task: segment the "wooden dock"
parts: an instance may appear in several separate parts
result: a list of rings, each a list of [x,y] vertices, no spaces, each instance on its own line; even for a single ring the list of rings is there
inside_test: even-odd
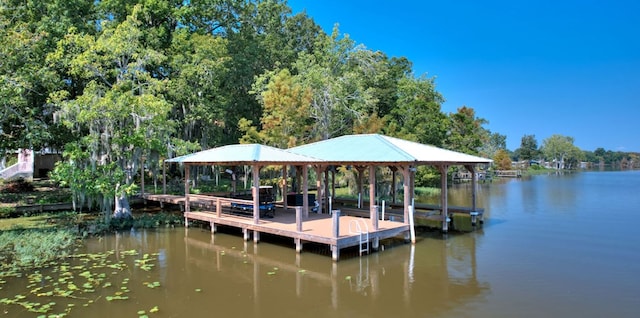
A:
[[[518,178],[522,177],[522,171],[520,170],[496,170],[495,172],[495,176],[498,177],[507,177]]]
[[[279,236],[292,238],[296,246],[296,252],[302,252],[304,242],[310,242],[329,245],[332,252],[332,258],[337,262],[340,249],[357,246],[363,251],[367,252],[378,248],[380,240],[403,235],[408,241],[409,235],[409,224],[385,220],[381,220],[345,215],[338,213],[331,215],[310,213],[306,216],[302,215],[301,208],[277,208],[273,218],[260,218],[256,223],[252,215],[244,214],[240,211],[234,211],[231,207],[231,203],[237,201],[247,201],[219,197],[196,195],[189,195],[190,206],[199,210],[184,212],[185,222],[188,226],[189,220],[197,220],[207,222],[211,225],[212,232],[216,231],[218,226],[228,226],[242,229],[244,239],[249,240],[253,237],[254,242],[259,242],[260,233],[266,233]],[[185,200],[184,196],[166,195],[155,195],[145,194],[144,199],[158,202],[185,205]]]

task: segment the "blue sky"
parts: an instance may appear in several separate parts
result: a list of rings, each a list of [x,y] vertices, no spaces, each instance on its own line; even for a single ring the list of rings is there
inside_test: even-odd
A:
[[[443,111],[449,113],[464,105],[475,109],[478,116],[489,120],[488,129],[507,136],[507,147],[511,150],[518,148],[523,134],[535,135],[539,145],[552,134],[559,134],[574,137],[576,146],[584,150],[594,150],[599,147],[611,150],[640,152],[640,1],[573,1],[512,1],[436,1],[288,0],[295,14],[303,10],[329,33],[336,22],[342,32],[369,49],[383,51],[389,56],[406,57],[413,62],[415,76],[435,77],[438,91],[444,95]]]

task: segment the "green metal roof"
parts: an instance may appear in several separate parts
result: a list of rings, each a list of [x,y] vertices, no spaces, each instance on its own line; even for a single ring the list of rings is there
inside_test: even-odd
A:
[[[287,150],[294,153],[321,159],[330,164],[347,163],[353,164],[364,163],[400,163],[433,164],[445,163],[450,164],[462,164],[491,163],[492,160],[436,147],[396,138],[377,134],[364,134],[360,135],[347,135],[296,147]]]
[[[221,164],[236,165],[262,163],[263,164],[280,164],[303,163],[311,163],[323,161],[321,159],[313,158],[308,156],[297,154],[273,147],[257,144],[235,144],[210,149],[166,160],[166,162],[172,162],[192,164]]]
[[[347,135],[296,147],[285,150],[258,144],[240,144],[218,147],[166,160],[166,162],[172,162],[203,165],[207,164],[246,165],[258,163],[266,165],[273,164],[306,164],[319,163],[340,165],[345,164],[397,164],[401,163],[416,164],[466,164],[491,163],[492,160],[392,137],[376,134],[364,134],[360,135]]]

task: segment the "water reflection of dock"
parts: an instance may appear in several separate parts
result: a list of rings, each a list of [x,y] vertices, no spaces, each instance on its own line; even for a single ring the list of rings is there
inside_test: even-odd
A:
[[[296,254],[295,258],[281,258],[277,249],[262,250],[255,244],[245,242],[244,247],[232,247],[218,243],[212,234],[210,241],[201,231],[186,230],[184,241],[187,262],[206,270],[215,270],[216,274],[250,285],[254,307],[269,311],[274,307],[270,303],[274,289],[278,290],[279,297],[294,296],[301,300],[300,307],[312,301],[317,306],[330,305],[333,310],[345,313],[357,308],[360,313],[381,315],[379,311],[395,308],[396,316],[414,315],[420,308],[431,313],[449,311],[452,305],[459,305],[484,295],[490,286],[477,280],[475,258],[475,242],[456,246],[455,256],[451,256],[450,246],[444,241],[430,239],[427,244],[391,247],[385,251],[366,258],[354,258],[338,263],[329,264],[310,254],[304,255]],[[274,279],[269,279],[269,272],[274,273]],[[469,271],[459,271],[460,266]],[[288,298],[286,303],[293,303],[292,299]]]

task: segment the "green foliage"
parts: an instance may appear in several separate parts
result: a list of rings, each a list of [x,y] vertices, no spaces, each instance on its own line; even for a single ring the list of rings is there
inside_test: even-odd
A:
[[[493,158],[494,162],[494,164],[498,170],[508,170],[512,169],[512,162],[507,151],[500,149],[502,150],[498,150]]]
[[[527,161],[529,160],[538,159],[541,153],[538,148],[538,144],[535,135],[524,135],[521,140],[521,146],[516,150],[514,154],[518,160],[522,160]]]
[[[554,169],[574,169],[578,167],[578,162],[584,158],[584,153],[577,147],[573,145],[574,139],[571,137],[559,135],[552,135],[552,136],[544,140],[541,149],[547,160],[555,162]]]
[[[440,173],[437,168],[430,166],[418,166],[416,171],[415,182],[416,186],[423,187],[440,187],[440,183],[441,178]]]
[[[443,96],[435,90],[435,80],[424,77],[416,78],[405,76],[398,80],[397,89],[396,93],[398,97],[396,107],[392,108],[387,116],[388,120],[393,124],[387,129],[388,133],[402,138],[436,146],[443,146],[450,123],[447,117],[441,110],[441,105],[444,101]]]
[[[447,148],[461,152],[476,155],[478,154],[481,147],[488,137],[487,131],[482,126],[488,122],[485,119],[477,117],[473,108],[463,106],[456,111],[458,112],[450,114],[450,120],[451,120],[449,133],[446,140],[446,144]]]
[[[281,148],[287,148],[299,145],[301,141],[308,141],[311,130],[311,119],[308,114],[311,105],[312,93],[310,88],[305,88],[299,83],[295,82],[296,78],[292,76],[288,69],[283,69],[274,74],[267,73],[258,78],[254,84],[257,96],[263,107],[263,115],[261,119],[261,130],[259,134],[256,129],[251,126],[247,127],[248,121],[240,122],[240,129],[245,131],[244,142],[258,138],[269,145]],[[260,138],[254,135],[260,134]]]
[[[0,262],[3,270],[15,268],[35,268],[43,266],[51,261],[67,256],[70,248],[74,245],[76,238],[74,234],[67,230],[44,231],[40,230],[26,230],[24,231],[4,231],[0,232]]]
[[[487,130],[488,136],[488,140],[481,146],[480,151],[480,155],[488,158],[492,158],[501,150],[508,152],[506,148],[506,142],[507,136],[496,133],[492,133]]]
[[[92,230],[82,234],[86,235],[91,234],[96,235],[116,231],[129,230],[133,228],[140,229],[147,229],[169,227],[184,225],[184,220],[182,216],[177,214],[164,213],[150,214],[147,213],[136,215],[132,218],[114,218],[106,221],[102,218],[95,219],[93,223],[89,224],[86,228]]]

